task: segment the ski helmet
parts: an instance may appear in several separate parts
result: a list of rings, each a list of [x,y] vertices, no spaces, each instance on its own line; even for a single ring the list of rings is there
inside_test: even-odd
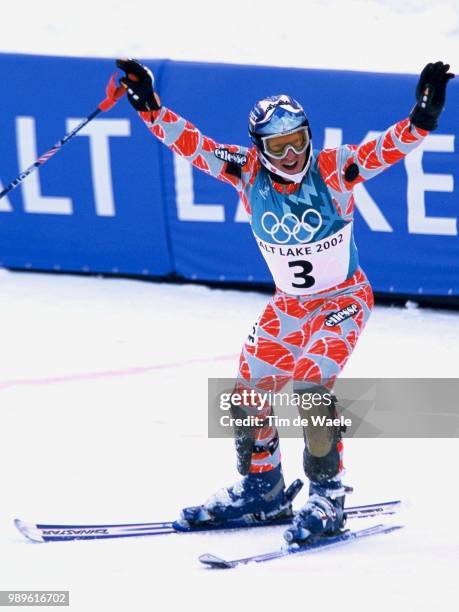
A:
[[[284,94],[264,98],[256,103],[249,115],[249,134],[257,149],[258,158],[268,171],[279,176],[288,181],[298,183],[302,180],[309,168],[312,158],[311,132],[308,120],[302,106],[290,96]],[[265,150],[263,138],[267,136],[276,136],[285,135],[294,131],[305,126],[309,138],[309,142],[306,149],[306,162],[303,170],[295,174],[289,174],[277,168],[270,162]]]

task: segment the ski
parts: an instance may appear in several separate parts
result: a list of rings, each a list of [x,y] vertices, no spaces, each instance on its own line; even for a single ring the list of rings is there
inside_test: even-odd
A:
[[[274,526],[290,524],[291,519],[281,519],[270,521],[256,521],[250,522],[237,520],[221,525],[193,527],[187,527],[176,521],[144,523],[109,524],[82,525],[76,524],[34,524],[25,522],[16,518],[14,522],[18,530],[28,539],[37,542],[103,539],[161,535],[176,533],[191,533]],[[346,512],[349,519],[358,518],[367,518],[379,515],[387,515],[394,514],[400,506],[401,500],[397,500],[380,503],[356,506],[347,508]]]
[[[262,563],[289,556],[299,554],[330,548],[353,541],[380,534],[387,534],[402,528],[402,525],[386,525],[380,524],[368,528],[355,531],[351,530],[347,530],[335,536],[323,536],[308,543],[302,546],[281,548],[270,552],[238,559],[230,560],[226,560],[212,554],[204,554],[199,557],[200,562],[210,568],[219,569],[227,569],[252,563]]]

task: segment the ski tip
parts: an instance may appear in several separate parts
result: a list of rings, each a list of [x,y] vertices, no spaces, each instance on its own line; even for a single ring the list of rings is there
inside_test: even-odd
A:
[[[223,569],[235,567],[233,563],[225,560],[212,554],[207,553],[200,556],[199,559],[200,562],[209,567]]]
[[[19,519],[14,519],[14,524],[21,534],[25,536],[29,540],[35,542],[39,542],[41,543],[45,541],[42,536],[40,532],[35,525],[27,523]]]

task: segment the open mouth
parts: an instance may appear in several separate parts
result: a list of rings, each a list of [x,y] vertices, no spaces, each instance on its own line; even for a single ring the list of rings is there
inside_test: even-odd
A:
[[[283,162],[282,167],[287,170],[291,170],[295,169],[298,163],[298,160],[295,160],[291,162]]]

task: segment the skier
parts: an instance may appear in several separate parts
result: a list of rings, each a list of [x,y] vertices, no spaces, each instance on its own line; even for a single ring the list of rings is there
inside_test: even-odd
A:
[[[276,95],[260,100],[249,114],[249,132],[253,147],[221,144],[204,135],[192,124],[164,106],[154,88],[154,77],[149,69],[132,59],[117,60],[117,66],[127,74],[119,80],[127,89],[128,99],[154,136],[197,168],[235,187],[250,218],[252,231],[274,279],[276,290],[244,344],[240,359],[238,381],[248,388],[278,390],[291,379],[298,394],[319,392],[321,399],[313,409],[313,414],[336,417],[336,399],[330,393],[334,382],[349,358],[373,308],[373,294],[368,279],[359,264],[353,237],[354,187],[378,174],[414,150],[428,133],[435,129],[444,106],[447,82],[454,76],[443,62],[430,63],[422,70],[416,89],[416,103],[408,117],[396,123],[376,138],[360,145],[346,145],[317,152],[313,150],[311,130],[303,107],[289,95]],[[286,490],[282,473],[278,435],[275,427],[264,425],[257,428],[235,430],[238,465],[243,480],[218,492],[201,506],[184,508],[181,519],[189,526],[270,520],[292,517],[292,501],[299,488],[294,486]],[[345,523],[341,427],[337,426],[304,427],[304,469],[309,481],[309,497],[284,535],[287,542],[301,544],[313,537],[339,532]]]

